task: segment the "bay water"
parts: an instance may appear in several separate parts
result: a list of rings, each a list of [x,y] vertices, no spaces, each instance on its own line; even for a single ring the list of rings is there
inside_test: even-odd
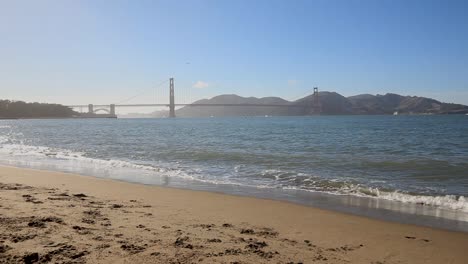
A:
[[[386,219],[468,231],[468,116],[456,115],[428,116],[321,116],[299,117],[253,117],[173,119],[74,119],[0,120],[0,164],[68,172],[140,183],[253,196],[283,200]]]

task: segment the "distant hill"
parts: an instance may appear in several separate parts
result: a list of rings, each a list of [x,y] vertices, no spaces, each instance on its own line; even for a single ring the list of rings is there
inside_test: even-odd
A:
[[[353,114],[352,109],[352,105],[350,101],[345,97],[335,92],[328,92],[324,91],[319,93],[319,97],[321,106],[321,113],[330,115],[347,114]],[[314,100],[313,95],[309,95],[292,103],[296,105],[301,105],[310,106],[304,109],[306,110],[305,114],[314,114],[312,110],[313,108],[313,104]]]
[[[78,113],[67,107],[62,105],[56,104],[30,103],[20,101],[0,100],[0,119],[11,118],[59,118],[72,117],[78,115]]]
[[[176,116],[181,117],[201,117],[218,116],[216,117],[225,116],[259,116],[272,115],[276,116],[281,115],[294,115],[293,108],[269,106],[245,106],[241,107],[237,106],[186,106],[176,111]],[[262,98],[248,97],[243,97],[236,95],[231,94],[227,95],[221,95],[208,99],[204,99],[194,102],[194,104],[261,104],[266,105],[273,104],[288,105],[292,103],[290,102],[278,97],[266,97]]]
[[[118,117],[121,118],[165,118],[169,116],[169,111],[167,110],[157,110],[159,111],[154,111],[150,113],[135,113],[119,114]]]
[[[352,105],[354,114],[391,114],[397,110],[400,114],[445,114],[468,113],[468,106],[457,104],[453,104],[443,103],[433,99],[423,97],[411,96],[403,96],[396,94],[388,93],[384,95],[360,95],[348,97],[348,99]]]
[[[335,92],[319,92],[321,115],[365,115],[392,114],[397,111],[400,114],[463,114],[468,113],[468,106],[456,104],[443,103],[433,99],[414,96],[404,96],[390,93],[383,95],[373,95],[367,94],[345,97]],[[241,116],[263,116],[267,115],[276,116],[309,115],[316,114],[313,110],[314,103],[313,94],[292,102],[277,97],[266,97],[262,98],[248,97],[243,97],[232,94],[227,95],[220,95],[209,99],[205,99],[194,102],[194,104],[274,104],[287,105],[290,107],[260,106],[186,106],[176,111],[176,115],[180,117]]]

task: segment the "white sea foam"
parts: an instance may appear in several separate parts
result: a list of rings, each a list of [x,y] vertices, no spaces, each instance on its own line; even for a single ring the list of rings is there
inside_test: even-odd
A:
[[[390,192],[380,191],[375,188],[369,188],[366,190],[354,191],[350,192],[348,187],[341,188],[333,191],[316,189],[312,190],[294,186],[286,186],[282,189],[291,190],[298,190],[314,192],[319,192],[334,195],[348,195],[362,197],[372,199],[378,199],[409,204],[428,206],[431,206],[435,208],[447,209],[464,212],[468,213],[468,200],[465,196],[447,195],[438,196],[420,195],[415,195],[403,193],[398,191]]]
[[[236,184],[224,179],[221,182],[220,180],[207,178],[202,175],[200,168],[192,169],[190,173],[181,169],[176,168],[173,166],[177,166],[178,162],[165,167],[160,167],[153,165],[148,165],[140,164],[128,161],[113,159],[100,159],[88,157],[82,152],[77,152],[68,150],[39,146],[32,146],[21,144],[0,144],[0,157],[6,155],[9,160],[21,159],[29,157],[33,159],[36,158],[46,159],[40,162],[57,161],[69,161],[76,162],[77,170],[80,170],[80,166],[84,166],[88,167],[91,165],[103,170],[122,169],[130,169],[153,173],[158,176],[171,177],[175,177],[186,180],[195,180],[201,182],[213,184]],[[131,180],[130,176],[127,180]]]
[[[5,136],[0,136],[0,144],[7,143],[9,140],[9,138]]]
[[[468,200],[463,196],[448,195],[440,196],[416,195],[407,194],[396,191],[392,192],[388,192],[380,191],[377,189],[369,189],[371,193],[375,194],[375,197],[378,198],[392,201],[396,201],[405,203],[409,203],[425,205],[435,206],[443,208],[448,208],[454,210],[458,210],[468,212]]]
[[[105,169],[112,168],[124,168],[141,169],[146,171],[161,172],[170,174],[170,171],[165,169],[146,165],[136,164],[131,162],[113,159],[108,160],[91,158],[85,156],[85,153],[39,146],[31,146],[19,144],[3,144],[0,150],[0,154],[7,154],[13,157],[25,156],[46,158],[58,160],[67,160],[81,162],[88,164],[95,164]],[[172,171],[177,173],[177,169]]]
[[[372,188],[364,187],[358,184],[346,183],[342,181],[345,179],[329,179],[325,181],[331,183],[343,183],[341,187],[334,186],[329,189],[323,189],[324,186],[318,186],[319,182],[324,182],[324,180],[314,176],[302,173],[298,173],[297,176],[305,177],[301,182],[312,185],[310,186],[282,186],[283,189],[298,190],[316,192],[320,192],[335,195],[350,195],[375,199],[379,199],[410,204],[429,206],[466,212],[468,212],[468,198],[463,196],[449,195],[429,196],[431,195],[417,195],[404,193],[400,191],[391,191],[393,192],[379,190],[378,188]],[[277,170],[265,170],[260,174],[265,175],[276,174],[275,179],[280,181],[280,175],[284,174],[284,172]],[[281,179],[285,184],[290,181],[289,177]],[[376,180],[372,183],[384,183],[387,181]],[[266,188],[265,184],[262,188]]]

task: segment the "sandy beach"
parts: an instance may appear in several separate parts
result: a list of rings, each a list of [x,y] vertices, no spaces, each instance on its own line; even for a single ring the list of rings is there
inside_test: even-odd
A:
[[[150,186],[55,172],[7,167],[0,167],[0,263],[242,263],[450,263],[465,263],[468,258],[468,234],[381,221],[282,202],[204,192]]]

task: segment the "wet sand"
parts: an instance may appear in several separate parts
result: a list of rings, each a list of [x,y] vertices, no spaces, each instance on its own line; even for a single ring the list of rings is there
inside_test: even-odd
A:
[[[0,263],[166,263],[385,263],[465,263],[468,258],[468,233],[454,232],[376,220],[282,202],[212,193],[141,185],[63,173],[6,167],[0,167]]]

